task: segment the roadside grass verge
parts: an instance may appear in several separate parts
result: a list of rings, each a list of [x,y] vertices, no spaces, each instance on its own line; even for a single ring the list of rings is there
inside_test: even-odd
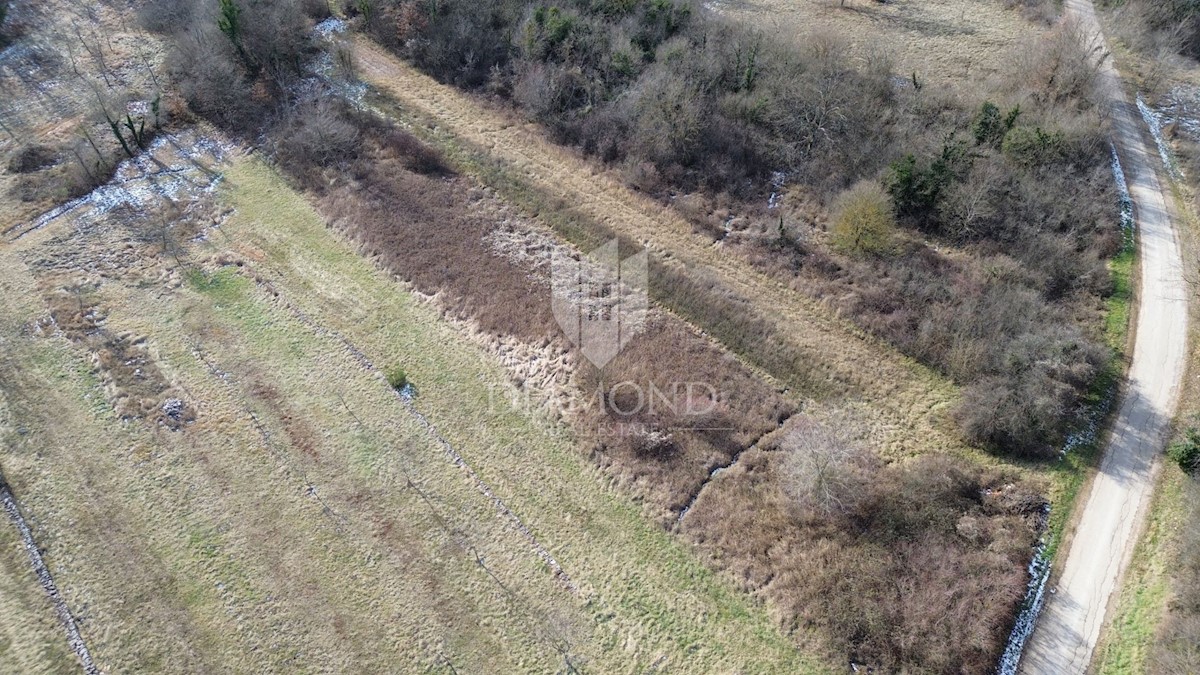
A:
[[[1105,342],[1115,353],[1115,360],[1122,363],[1127,359],[1127,355],[1134,288],[1133,274],[1136,266],[1137,255],[1135,247],[1128,247],[1108,263],[1113,283],[1113,291],[1107,302],[1105,317]]]
[[[1191,672],[1196,669],[1197,657],[1196,569],[1195,547],[1200,498],[1196,479],[1183,473],[1171,459],[1164,457],[1145,525],[1113,610],[1111,624],[1103,631],[1096,659],[1096,672],[1106,674],[1138,672]],[[1193,265],[1200,251],[1200,222],[1194,209],[1194,189],[1183,180],[1169,179],[1162,186],[1169,189],[1171,213],[1181,238],[1184,267]],[[1193,376],[1184,377],[1171,440],[1177,440],[1195,423],[1200,391],[1196,384],[1198,321],[1193,288],[1191,294],[1188,373]],[[1122,72],[1134,72],[1140,89],[1150,85],[1146,75],[1161,64],[1151,64],[1145,56],[1118,42],[1118,64]]]
[[[1138,543],[1118,597],[1111,624],[1104,635],[1105,641],[1098,652],[1096,672],[1104,675],[1113,674],[1150,672],[1148,659],[1154,646],[1159,626],[1164,616],[1171,589],[1172,560],[1178,553],[1178,532],[1185,524],[1188,509],[1184,499],[1184,486],[1188,478],[1174,466],[1166,465],[1161,472],[1146,529]]]

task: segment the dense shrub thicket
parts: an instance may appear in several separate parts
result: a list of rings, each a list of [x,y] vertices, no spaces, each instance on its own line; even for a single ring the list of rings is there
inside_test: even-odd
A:
[[[1195,0],[1107,0],[1104,4],[1111,7],[1126,7],[1132,11],[1132,15],[1125,18],[1136,22],[1153,34],[1142,36],[1144,42],[1172,49],[1194,59],[1200,59],[1200,3]]]
[[[1108,355],[1085,325],[1110,283],[1102,260],[1119,246],[1105,149],[1096,125],[1079,122],[1095,76],[1071,26],[1063,25],[1023,58],[1012,104],[969,107],[924,88],[918,76],[895,81],[885,59],[851,59],[843,42],[816,34],[797,49],[784,47],[751,30],[713,19],[695,4],[679,0],[435,1],[356,0],[345,7],[374,37],[441,79],[506,96],[565,142],[632,170],[639,187],[658,194],[685,189],[757,200],[777,171],[841,213],[851,194],[871,194],[871,182],[886,190],[892,212],[841,220],[829,247],[823,240],[793,241],[772,251],[813,279],[803,287],[832,300],[857,322],[963,385],[965,396],[956,416],[966,439],[1008,453],[1049,456],[1061,442],[1088,387]],[[173,63],[180,90],[194,110],[244,134],[273,126],[277,159],[290,163],[339,161],[353,146],[357,132],[322,102],[283,97],[311,52],[307,17],[321,17],[328,6],[306,0],[191,2],[155,0],[141,10],[145,25],[177,34]],[[937,242],[949,243],[968,255],[945,255]],[[907,235],[892,236],[892,215]]]
[[[279,119],[291,99],[289,89],[303,74],[306,59],[314,55],[316,49],[311,38],[311,18],[328,15],[327,4],[308,0],[221,0],[211,3],[186,0],[150,0],[139,9],[139,19],[147,29],[172,35],[173,45],[168,64],[180,93],[193,111],[236,133],[251,135],[266,128]]]
[[[1105,163],[1107,148],[1095,131],[1047,130],[1037,124],[1022,124],[1017,107],[1001,114],[997,106],[985,102],[970,125],[974,137],[947,141],[940,149],[922,158],[909,155],[893,163],[884,178],[902,221],[928,241],[911,240],[902,253],[882,259],[835,264],[836,285],[855,289],[839,303],[859,322],[964,385],[963,402],[956,415],[968,439],[989,447],[1022,454],[1047,454],[1059,444],[1087,388],[1111,356],[1093,331],[1095,302],[1111,290],[1111,280],[1103,261],[1122,245],[1114,218],[1112,180]],[[950,256],[929,245],[948,243],[972,254]]]
[[[1004,106],[978,101],[971,105],[926,89],[919,75],[894,79],[886,58],[852,58],[842,41],[815,33],[797,48],[781,46],[753,30],[719,20],[687,0],[425,1],[373,0],[358,4],[365,27],[378,39],[442,80],[508,97],[560,139],[602,159],[630,167],[636,187],[660,194],[682,190],[759,199],[777,171],[841,214],[849,197],[836,197],[853,184],[859,201],[872,181],[886,188],[894,214],[909,235],[901,246],[867,230],[887,230],[890,213],[835,222],[831,251],[822,239],[770,246],[775,253],[818,277],[803,286],[833,300],[861,324],[964,385],[966,395],[956,416],[967,439],[1002,452],[1048,456],[1061,443],[1086,391],[1109,354],[1086,325],[1110,284],[1103,260],[1120,245],[1106,150],[1095,116],[1086,117],[1096,73],[1073,25],[1063,23],[1020,57]],[[966,255],[945,255],[935,248],[948,243]]]
[[[364,23],[375,38],[412,59],[420,67],[439,78],[466,87],[483,87],[508,96],[563,140],[607,160],[652,164],[664,186],[746,193],[759,189],[770,171],[789,171],[798,181],[841,188],[872,164],[884,109],[891,95],[887,62],[881,58],[866,69],[854,66],[839,41],[815,36],[806,50],[787,50],[755,32],[709,18],[697,4],[684,0],[570,0],[548,3],[513,0],[380,2]]]

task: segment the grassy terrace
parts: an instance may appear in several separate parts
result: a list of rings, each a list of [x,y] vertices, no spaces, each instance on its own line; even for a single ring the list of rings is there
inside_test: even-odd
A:
[[[43,673],[63,672],[74,667],[74,658],[49,603],[36,579],[16,528],[9,521],[7,514],[0,514],[0,614],[4,619],[0,624],[0,672]],[[71,375],[53,366],[55,357],[64,355],[63,345],[45,345],[31,354],[19,344],[22,319],[36,313],[38,308],[30,295],[15,292],[18,287],[29,280],[7,250],[0,248],[0,447],[5,451],[0,457],[0,470],[11,473],[15,451],[20,447],[21,432],[29,433],[34,424],[25,416],[29,403],[23,396],[29,384],[27,370],[32,368],[46,374],[49,386]],[[16,365],[24,361],[24,368],[19,372]],[[23,357],[36,356],[36,363]]]

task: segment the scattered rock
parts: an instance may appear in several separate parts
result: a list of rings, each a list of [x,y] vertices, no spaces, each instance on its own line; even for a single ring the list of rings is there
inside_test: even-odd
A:
[[[185,408],[184,402],[180,399],[176,398],[170,398],[165,401],[161,407],[161,411],[167,418],[176,422],[181,422]]]

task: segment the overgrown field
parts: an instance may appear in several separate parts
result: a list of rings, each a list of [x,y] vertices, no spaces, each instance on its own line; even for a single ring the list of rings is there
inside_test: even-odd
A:
[[[662,667],[793,671],[811,669],[756,608],[596,478],[560,428],[505,403],[506,377],[484,352],[331,235],[317,216],[259,161],[239,160],[199,230],[206,235],[173,255],[134,236],[142,214],[114,214],[78,231],[67,217],[4,248],[6,366],[3,388],[7,411],[3,466],[100,667],[119,669],[471,671],[553,670],[572,665],[608,671]],[[362,357],[381,367],[402,364],[418,391],[411,410],[377,371],[365,368]],[[479,487],[479,480],[530,530],[527,538]],[[528,537],[553,554],[566,576],[551,574]],[[39,644],[31,631],[11,649],[16,658]],[[128,372],[112,353],[138,353],[138,371]],[[81,268],[55,267],[54,260],[86,257],[97,262]],[[453,446],[472,471],[454,464],[434,433]]]
[[[1006,613],[1019,599],[1024,580],[1018,564],[1028,555],[1040,499],[1020,483],[1020,471],[981,470],[969,461],[926,458],[884,469],[869,459],[846,488],[854,493],[843,509],[810,511],[789,501],[794,469],[788,459],[795,438],[817,435],[823,426],[843,428],[842,442],[864,447],[877,434],[870,409],[856,397],[844,405],[827,396],[778,397],[707,340],[699,340],[673,317],[663,316],[600,373],[584,363],[569,387],[584,401],[573,420],[589,441],[584,448],[623,485],[708,553],[715,564],[734,573],[746,589],[768,598],[776,617],[803,644],[817,647],[832,639],[836,648],[846,648],[837,635],[858,632],[857,656],[935,663],[940,656],[927,646],[901,647],[904,634],[950,641],[950,634],[921,623],[925,617],[955,612],[958,626],[976,626],[977,636],[963,651],[982,666],[996,634],[986,629],[986,616]],[[329,169],[310,179],[322,210],[362,243],[366,251],[464,317],[505,346],[513,340],[543,344],[558,332],[549,310],[543,252],[557,244],[519,214],[502,207],[462,177],[432,179],[399,166],[414,141],[401,132],[360,119],[365,154],[344,173]],[[623,383],[653,383],[664,391],[678,380],[715,383],[719,405],[701,420],[654,413],[622,414],[631,404],[619,400]],[[988,570],[986,588],[957,589],[935,600],[927,591],[942,584],[928,565],[936,557],[947,570],[967,565]],[[905,537],[921,538],[928,560],[886,547],[886,542]],[[911,591],[869,586],[869,578],[902,578]],[[954,530],[961,522],[978,523],[982,529],[964,542]],[[523,307],[520,323],[496,308]],[[997,604],[980,613],[976,602],[984,596]],[[797,559],[816,547],[824,560]],[[471,273],[435,261],[463,261]],[[390,218],[398,210],[415,215],[411,221]],[[605,392],[600,401],[587,401],[592,392]],[[803,615],[819,630],[810,636]],[[816,569],[828,570],[830,576],[811,576]],[[928,605],[919,613],[908,602]]]
[[[106,182],[118,162],[141,150],[181,107],[165,88],[161,70],[162,46],[159,38],[142,30],[119,3],[96,3],[79,0],[30,1],[9,1],[9,9],[0,29],[0,151],[6,158],[0,169],[0,191],[5,197],[5,211],[0,216],[0,233]],[[124,140],[124,148],[111,131],[110,122],[116,122]]]
[[[136,54],[81,35],[97,107],[67,127],[105,130],[107,110],[139,110],[151,129],[72,138],[34,127],[4,143],[13,185],[59,186],[67,170],[83,174],[50,202],[116,177],[63,214],[13,221],[0,254],[13,311],[6,315],[0,424],[8,444],[0,460],[99,665],[118,669],[447,671],[822,671],[854,663],[897,672],[990,672],[1019,605],[1048,498],[1070,501],[1088,457],[1047,463],[1115,376],[1128,313],[1128,256],[1109,262],[1122,240],[1101,132],[1069,25],[1047,34],[1014,76],[1005,76],[1001,46],[1040,34],[1044,3],[989,3],[967,19],[962,2],[803,4],[806,31],[745,26],[757,5],[677,2],[361,2],[148,0],[124,19],[161,39],[143,80],[103,77]],[[623,254],[649,250],[649,328],[600,370],[566,340],[551,310],[550,253],[574,257],[616,238]],[[0,658],[29,664],[56,631],[19,567],[0,567],[29,635]],[[935,53],[993,77],[986,92],[966,90]],[[874,50],[830,27],[906,36]]]
[[[812,296],[963,388],[951,414],[964,441],[1006,455],[1053,457],[1078,419],[1078,408],[1108,357],[1101,338],[1101,309],[1113,286],[1103,263],[1120,248],[1103,126],[1094,110],[1094,69],[1078,32],[1069,22],[1027,36],[1038,39],[1013,52],[1013,67],[987,75],[979,89],[897,75],[893,61],[883,49],[857,55],[850,34],[821,19],[855,9],[832,8],[811,18],[805,39],[795,45],[753,25],[730,22],[692,2],[611,3],[567,2],[544,6],[518,0],[495,0],[480,6],[386,2],[357,19],[363,30],[438,79],[510,102],[554,139],[619,170],[629,186],[657,197],[693,223],[696,241],[734,253],[783,283]],[[364,71],[378,78],[376,59],[364,55]],[[1024,21],[1015,7],[1006,12],[1016,23]]]
[[[578,4],[536,8],[516,1],[485,4],[361,3],[346,8],[360,27],[437,77],[507,99],[553,134],[613,168],[550,145],[508,113],[431,83],[369,44],[355,49],[331,21],[329,44],[253,32],[279,5],[251,7],[247,16],[205,11],[160,22],[175,34],[175,74],[192,108],[234,131],[260,137],[288,176],[317,196],[319,209],[381,263],[434,299],[452,320],[465,322],[539,399],[596,394],[565,419],[586,439],[582,450],[662,519],[703,547],[714,563],[769,600],[776,619],[804,644],[888,668],[989,669],[1023,590],[1024,565],[1041,522],[1042,492],[1064,495],[1071,486],[1030,481],[1029,471],[983,458],[973,444],[1003,455],[1053,457],[1087,403],[1096,377],[1113,359],[1104,344],[1102,313],[1113,286],[1103,259],[1121,245],[1100,130],[1090,113],[1089,72],[1068,25],[1058,28],[993,102],[962,103],[917,77],[897,84],[885,59],[858,64],[836,36],[822,36],[800,51],[708,15],[691,3]],[[557,247],[590,248],[610,237],[652,249],[650,292],[665,314],[660,344],[642,341],[599,376],[561,342],[545,308],[537,305],[540,256]],[[683,373],[730,383],[715,399],[719,413],[696,430],[666,416],[616,420],[621,376],[662,384]],[[794,458],[808,454],[839,456],[835,480]],[[883,230],[863,233],[862,218],[847,213],[878,213]],[[413,127],[416,136],[369,119],[371,112]],[[291,65],[312,53],[319,79]],[[384,94],[364,92],[352,80],[359,71]],[[513,352],[546,358],[553,376]],[[953,616],[965,640],[931,617]],[[960,581],[950,594],[933,593],[944,578]],[[629,187],[676,204],[665,210]],[[889,576],[907,580],[897,588],[870,583]],[[630,420],[640,425],[634,434],[611,434]],[[344,109],[327,98],[337,91],[353,104]],[[936,374],[897,354],[893,346],[928,365]]]

